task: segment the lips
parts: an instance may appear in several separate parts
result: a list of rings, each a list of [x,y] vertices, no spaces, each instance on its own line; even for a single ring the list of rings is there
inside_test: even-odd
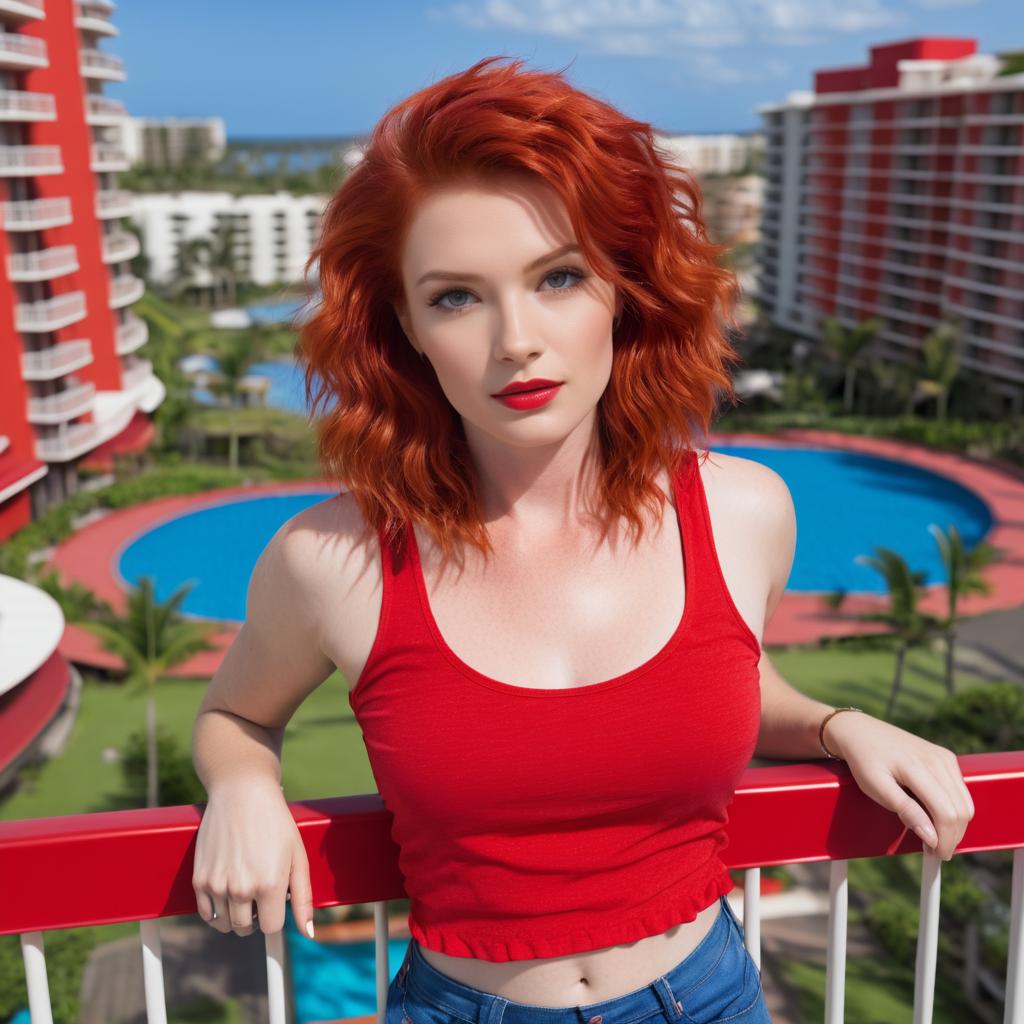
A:
[[[500,391],[494,394],[493,397],[500,397],[514,394],[527,393],[546,389],[557,386],[563,382],[545,379],[538,378],[520,382],[512,382]]]

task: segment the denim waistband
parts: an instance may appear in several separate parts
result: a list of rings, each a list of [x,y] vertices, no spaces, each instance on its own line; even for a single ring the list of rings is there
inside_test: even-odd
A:
[[[597,1024],[629,1024],[662,1009],[669,1021],[681,1020],[687,993],[699,985],[720,963],[733,929],[742,942],[741,926],[726,897],[719,897],[721,908],[712,926],[693,950],[671,970],[632,992],[601,1002],[564,1007],[546,1007],[521,1003],[468,986],[436,970],[422,955],[415,940],[411,940],[400,973],[404,975],[404,983],[414,994],[472,1024],[570,1024],[590,1024],[598,1017]]]

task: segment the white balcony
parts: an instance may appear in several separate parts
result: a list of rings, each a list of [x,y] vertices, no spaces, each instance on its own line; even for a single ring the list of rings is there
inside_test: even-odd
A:
[[[8,231],[40,230],[45,228],[65,225],[72,222],[71,200],[65,197],[29,200],[9,201],[0,204],[4,229]]]
[[[79,268],[75,245],[65,245],[32,252],[8,254],[8,276],[13,281],[36,281],[49,280],[75,271]]]
[[[126,355],[136,351],[148,341],[148,326],[145,320],[128,311],[124,321],[116,327],[115,349],[118,355]]]
[[[80,68],[82,76],[96,79],[122,81],[126,79],[123,62],[120,58],[95,49],[81,49],[80,54]]]
[[[152,364],[150,360],[142,359],[135,359],[129,367],[122,369],[122,389],[127,392],[142,386],[152,374]]]
[[[64,169],[59,146],[47,145],[2,145],[0,149],[0,177],[22,177],[38,175],[62,173]]]
[[[30,19],[37,20],[45,17],[43,0],[0,0],[0,14],[15,19]]]
[[[96,390],[94,382],[84,382],[68,388],[55,395],[28,398],[28,420],[35,424],[54,424],[65,423],[78,416],[91,411]]]
[[[83,319],[87,313],[84,291],[76,291],[29,303],[19,303],[16,307],[15,325],[17,330],[23,332],[49,332]]]
[[[21,363],[23,379],[32,381],[51,380],[75,371],[93,362],[93,357],[90,340],[79,339],[56,344],[40,351],[22,353]]]
[[[102,258],[105,263],[111,263],[133,259],[140,251],[140,242],[136,236],[126,231],[118,231],[110,234],[104,235],[102,243]]]
[[[86,95],[86,122],[92,125],[116,125],[128,116],[127,109],[122,102],[102,96],[94,95]]]
[[[128,170],[131,165],[127,155],[119,145],[110,143],[94,143],[91,147],[91,170],[96,171],[121,171]]]
[[[107,36],[117,36],[120,32],[106,17],[104,9],[92,3],[82,3],[75,6],[75,23],[77,28],[84,32],[89,32]]]
[[[39,460],[49,462],[60,462],[69,461],[97,446],[102,440],[100,425],[93,422],[70,424],[54,437],[36,439],[36,455]]]
[[[0,68],[18,69],[44,67],[48,67],[47,47],[44,40],[16,32],[8,32],[0,31]]]
[[[102,219],[117,218],[129,215],[132,211],[133,197],[131,193],[121,190],[112,189],[98,192],[96,202],[96,216]]]
[[[110,279],[110,293],[109,304],[111,308],[120,308],[135,302],[141,298],[145,291],[145,285],[143,281],[131,274],[127,274]]]
[[[20,122],[56,120],[55,98],[52,94],[27,91],[11,90],[0,90],[0,122]]]

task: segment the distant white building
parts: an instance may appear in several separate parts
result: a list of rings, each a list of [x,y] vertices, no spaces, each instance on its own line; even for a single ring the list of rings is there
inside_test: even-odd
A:
[[[226,153],[227,143],[225,121],[220,117],[198,118],[150,118],[128,117],[122,123],[122,146],[132,165],[142,164],[160,167],[219,161]]]
[[[235,268],[239,280],[263,284],[296,284],[302,282],[305,264],[319,236],[321,216],[330,197],[325,194],[297,195],[285,192],[236,196],[226,192],[183,192],[177,193],[133,193],[130,215],[140,234],[144,253],[150,263],[148,273],[151,280],[166,284],[175,275],[180,247],[189,239],[212,236],[220,223],[229,221],[234,227]]]
[[[658,146],[672,152],[681,164],[696,175],[721,174],[739,174],[747,167],[752,158],[762,150],[764,142],[763,135],[756,133],[742,134],[688,134],[674,135],[656,134],[655,139]]]

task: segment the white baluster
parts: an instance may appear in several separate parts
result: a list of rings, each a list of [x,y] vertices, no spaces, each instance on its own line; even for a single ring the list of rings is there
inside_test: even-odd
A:
[[[139,922],[142,948],[145,999],[148,1024],[167,1024],[165,991],[162,964],[162,952],[159,928],[159,919],[146,919]]]
[[[1015,848],[1013,856],[1009,937],[1004,1024],[1024,1024],[1024,848]]]
[[[287,1019],[284,974],[284,928],[265,937],[268,989],[269,1024],[287,1024]]]
[[[53,1024],[46,967],[43,934],[40,930],[21,934],[21,945],[25,967],[31,1024]]]
[[[742,922],[745,936],[745,945],[756,966],[761,970],[760,939],[760,887],[761,871],[759,867],[744,869],[743,909]]]
[[[941,884],[941,857],[924,850],[922,856],[922,870],[919,905],[919,925],[915,967],[915,984],[913,1024],[931,1024],[933,1017]]]
[[[847,956],[848,918],[848,860],[831,861],[829,883],[829,915],[827,925],[825,1015],[825,1024],[843,1024],[845,999],[845,972]]]
[[[375,943],[376,988],[377,1024],[384,1024],[386,1011],[387,995],[390,982],[388,900],[373,902]]]

